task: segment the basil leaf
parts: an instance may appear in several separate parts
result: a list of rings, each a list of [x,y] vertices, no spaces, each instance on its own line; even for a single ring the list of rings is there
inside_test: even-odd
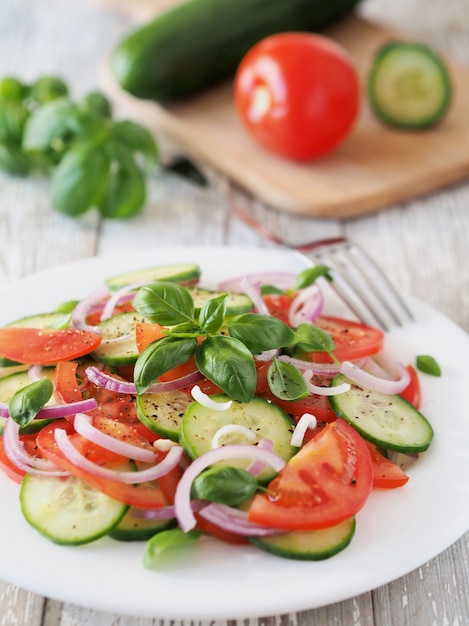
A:
[[[319,277],[323,277],[332,282],[332,277],[330,273],[330,268],[325,265],[319,264],[309,268],[305,269],[297,276],[294,287],[296,289],[303,289],[312,285]]]
[[[10,174],[24,176],[30,173],[34,166],[34,162],[27,153],[23,152],[17,144],[13,142],[7,142],[3,143],[0,143],[0,168]]]
[[[222,326],[226,314],[228,294],[222,294],[222,295],[211,298],[203,305],[199,315],[199,324],[202,330],[207,333],[212,333],[217,331]]]
[[[244,469],[228,466],[210,468],[197,476],[192,485],[192,494],[194,498],[235,506],[239,505],[255,495],[258,487],[257,482],[253,475]]]
[[[20,102],[10,101],[1,104],[0,109],[0,142],[11,141],[21,145],[21,143],[24,128],[29,116],[29,112]]]
[[[215,335],[208,338],[197,346],[195,353],[196,364],[201,373],[222,389],[231,399],[243,402],[248,402],[253,398],[256,386],[256,370],[253,356],[246,346],[235,338],[219,335]]]
[[[247,346],[250,351],[255,354],[268,350],[289,346],[294,342],[295,334],[293,330],[280,320],[273,316],[250,313],[236,316],[228,321],[226,325],[231,336],[237,339]]]
[[[102,150],[92,142],[80,142],[68,151],[53,172],[52,181],[52,203],[55,209],[63,213],[74,216],[82,214],[92,207],[97,206],[100,202],[107,184],[110,168],[109,160]]]
[[[264,284],[266,285],[261,285],[260,290],[260,292],[262,296],[267,295],[281,295],[285,293],[282,289],[279,288],[274,285]]]
[[[159,158],[159,154],[157,145],[153,136],[147,129],[134,122],[127,120],[115,122],[111,130],[111,136],[119,142],[123,144],[133,152],[142,154],[145,158],[147,168],[152,169],[158,164]]]
[[[141,287],[138,291],[133,301],[133,306],[139,313],[152,322],[156,322],[164,326],[171,326],[185,322],[194,323],[194,301],[188,289],[179,284],[166,281],[161,281],[157,283]]]
[[[14,76],[6,76],[0,79],[0,101],[4,102],[9,101],[14,101],[21,102],[24,98],[27,92],[27,87]]]
[[[418,355],[416,358],[416,366],[418,370],[430,375],[437,377],[441,376],[441,368],[435,358],[429,355]]]
[[[142,208],[146,200],[146,193],[145,176],[135,163],[132,167],[117,166],[111,170],[105,193],[99,207],[101,215],[106,218],[124,219],[129,218],[137,214]]]
[[[112,107],[108,98],[100,91],[92,91],[84,96],[79,103],[80,109],[85,112],[94,115],[104,118],[112,118]]]
[[[21,426],[25,426],[31,422],[52,396],[53,386],[49,378],[42,378],[18,390],[12,397],[9,403],[9,412],[10,416],[15,422]]]
[[[181,338],[165,337],[152,343],[143,350],[136,362],[134,372],[134,378],[136,387],[138,394],[144,393],[157,378],[174,367],[188,361],[194,353],[197,343],[196,338]]]
[[[61,98],[49,102],[37,108],[30,116],[25,126],[23,140],[23,148],[27,151],[43,151],[51,147],[56,139],[62,138],[68,133],[70,121],[77,115],[77,109],[76,105],[66,98]]]
[[[308,389],[307,384],[303,376],[299,370],[291,364],[276,359],[275,358],[269,368],[267,378],[270,389],[275,396],[283,400],[295,401],[303,398],[308,395]]]
[[[143,564],[145,568],[153,568],[161,558],[162,555],[168,551],[173,551],[193,543],[200,537],[202,533],[196,530],[192,530],[185,532],[178,528],[175,528],[163,531],[156,534],[146,543],[143,558]]]
[[[335,344],[330,334],[314,325],[309,323],[301,323],[295,331],[295,343],[297,348],[302,351],[311,352],[332,352],[335,348]]]
[[[60,78],[52,76],[42,76],[35,81],[31,86],[29,92],[29,96],[34,100],[41,104],[56,100],[56,99],[66,97],[68,94],[68,88],[65,82]]]

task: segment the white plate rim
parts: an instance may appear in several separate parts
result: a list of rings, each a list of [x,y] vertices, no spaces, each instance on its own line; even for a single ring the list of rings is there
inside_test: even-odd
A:
[[[469,452],[469,422],[462,409],[464,382],[469,376],[468,354],[469,339],[465,332],[440,313],[415,298],[407,298],[417,315],[417,324],[390,334],[390,353],[402,359],[412,359],[416,352],[432,353],[442,364],[444,375],[440,380],[427,377],[422,381],[426,413],[435,429],[435,439],[430,450],[411,470],[411,479],[405,489],[373,494],[370,503],[357,515],[357,533],[350,547],[332,559],[314,563],[290,561],[265,554],[252,547],[232,547],[213,540],[205,540],[163,569],[147,572],[141,565],[142,545],[117,543],[106,539],[79,549],[53,545],[27,525],[20,512],[17,486],[1,474],[2,508],[0,535],[4,538],[0,568],[0,579],[47,597],[102,611],[145,617],[179,619],[236,619],[276,615],[315,608],[348,599],[388,583],[414,570],[449,547],[469,529],[469,470],[464,460]],[[90,258],[33,274],[0,288],[3,306],[0,315],[0,326],[22,316],[48,310],[66,300],[85,295],[98,286],[97,281],[113,274],[163,263],[200,262],[207,286],[214,286],[219,279],[259,270],[299,270],[304,266],[299,258],[287,251],[223,246],[169,246],[153,251]],[[432,492],[443,493],[443,501],[432,507]],[[451,414],[451,428],[449,432],[443,419]],[[119,568],[126,570],[121,580],[115,573]],[[174,590],[177,586],[181,601],[175,602]],[[104,582],[109,576],[113,580],[109,585]]]

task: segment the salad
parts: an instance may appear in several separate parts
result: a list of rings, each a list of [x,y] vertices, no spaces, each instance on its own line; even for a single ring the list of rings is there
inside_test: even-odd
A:
[[[372,490],[404,488],[409,477],[396,455],[413,462],[430,447],[434,431],[420,410],[420,390],[417,372],[410,364],[386,363],[381,359],[386,336],[379,330],[353,321],[325,315],[322,283],[330,279],[327,267],[315,266],[296,275],[278,272],[246,275],[222,282],[216,290],[204,288],[198,264],[174,264],[113,276],[82,300],[67,303],[53,311],[19,319],[0,329],[0,361],[4,374],[0,381],[0,468],[19,484],[22,515],[33,528],[54,542],[71,546],[93,542],[106,535],[121,541],[141,541],[144,566],[153,567],[168,549],[194,542],[205,533],[231,543],[250,543],[262,550],[291,559],[322,560],[342,551],[352,541],[358,512],[363,509]]]

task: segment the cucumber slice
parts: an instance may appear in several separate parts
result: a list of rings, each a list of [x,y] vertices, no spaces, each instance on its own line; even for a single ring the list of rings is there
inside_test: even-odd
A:
[[[194,301],[196,315],[198,315],[201,309],[206,302],[215,297],[228,293],[228,297],[226,302],[227,306],[226,314],[227,316],[240,314],[249,312],[253,310],[254,306],[252,301],[246,294],[231,292],[216,291],[205,289],[199,287],[189,288],[190,292]]]
[[[356,524],[354,516],[332,527],[313,531],[294,531],[267,537],[252,537],[248,538],[251,543],[262,550],[281,557],[300,560],[322,560],[332,557],[347,547],[354,536]]]
[[[130,508],[125,514],[118,524],[109,531],[108,535],[114,539],[127,542],[138,541],[146,541],[159,532],[176,526],[176,522],[174,519],[162,520],[154,520],[135,517]]]
[[[186,409],[194,402],[191,395],[182,391],[165,392],[156,394],[152,393],[148,393],[137,396],[136,403],[136,407],[138,418],[148,429],[174,441],[178,442],[181,422]]]
[[[390,450],[406,453],[415,453],[427,450],[433,438],[433,430],[427,419],[412,405],[400,395],[392,395],[370,390],[349,381],[344,375],[340,374],[332,380],[332,387],[348,381],[351,385],[351,389],[347,392],[328,397],[331,405],[336,414],[347,421],[366,439],[378,446]]]
[[[79,545],[91,542],[109,533],[120,521],[128,510],[128,506],[115,500],[95,489],[76,477],[62,478],[27,474],[22,482],[20,493],[21,510],[28,523],[46,537],[56,543],[66,545]]]
[[[112,291],[116,291],[119,289],[138,282],[165,281],[177,282],[187,284],[196,282],[199,278],[201,273],[200,268],[197,264],[174,264],[172,265],[160,266],[122,274],[109,278],[105,281],[108,287]]]
[[[391,41],[380,48],[375,57],[368,79],[368,92],[370,104],[376,116],[387,124],[398,128],[415,130],[428,128],[440,121],[447,111],[452,97],[452,85],[450,75],[442,58],[427,45],[415,42]]]
[[[274,445],[274,451],[287,462],[298,449],[290,443],[295,424],[291,417],[276,405],[265,399],[257,397],[247,403],[233,401],[229,409],[222,411],[215,411],[205,407],[197,402],[193,402],[186,411],[182,419],[180,433],[180,442],[189,456],[193,459],[200,456],[211,449],[213,437],[221,427],[232,425],[238,425],[248,428],[256,438],[249,442],[245,435],[234,432],[224,435],[220,441],[220,445],[240,443],[250,443],[255,444],[264,438],[272,441]],[[258,477],[261,482],[268,481],[276,475],[271,467],[266,466]],[[250,464],[251,460],[241,459],[237,461],[221,462],[216,465],[230,465],[245,469]],[[225,402],[230,399],[224,394],[217,394],[210,397],[216,401]]]
[[[93,352],[93,357],[100,362],[111,365],[130,365],[135,363],[139,355],[139,353],[136,343],[135,327],[137,323],[149,321],[136,312],[126,312],[114,316],[102,322],[98,325],[103,338],[101,344]],[[120,337],[125,337],[118,341],[112,341]]]

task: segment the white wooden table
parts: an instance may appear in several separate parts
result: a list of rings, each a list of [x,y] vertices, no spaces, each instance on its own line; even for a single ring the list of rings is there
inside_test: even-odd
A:
[[[47,181],[11,178],[0,173],[0,285],[30,273],[94,255],[179,244],[262,246],[267,244],[231,214],[228,208],[211,196],[176,178],[156,178],[152,181],[149,202],[144,212],[131,222],[100,222],[95,213],[75,221],[50,210]],[[434,306],[469,332],[469,183],[463,183],[437,193],[357,219],[343,221],[299,219],[267,212],[262,219],[294,238],[305,232],[312,238],[345,234],[357,241],[375,257],[396,285]],[[92,2],[69,2],[65,0],[0,0],[0,74],[16,74],[27,81],[47,72],[64,75],[76,96],[99,85],[99,64],[127,27],[126,16]],[[469,555],[466,535],[441,555],[397,581],[342,603],[301,613],[210,624],[251,625],[304,625],[417,626],[469,625]],[[393,0],[365,0],[362,11],[426,40],[469,65],[469,5],[467,0]],[[44,598],[0,581],[0,626],[118,626],[168,626],[181,622],[106,614]]]

